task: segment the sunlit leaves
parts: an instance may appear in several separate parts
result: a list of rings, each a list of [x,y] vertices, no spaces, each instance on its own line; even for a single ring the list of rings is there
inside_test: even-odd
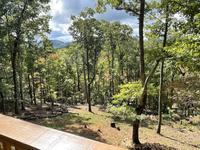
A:
[[[184,35],[180,37],[177,40],[174,44],[166,49],[166,50],[174,56],[178,61],[186,66],[191,70],[195,70],[199,68],[200,64],[199,60],[200,56],[200,35],[198,34],[187,34],[189,35]]]
[[[109,108],[109,112],[111,112],[114,116],[115,117],[119,117],[123,120],[129,119],[134,120],[136,118],[135,109],[132,107],[130,107],[126,104],[121,105],[123,106],[118,107],[110,105]]]
[[[142,85],[140,81],[137,81],[133,83],[130,83],[123,85],[120,86],[120,92],[112,97],[115,99],[120,100],[131,100],[129,99],[133,100],[140,97],[142,93]]]
[[[120,86],[120,90],[119,93],[113,96],[114,100],[113,102],[116,103],[114,104],[120,103],[124,101],[125,103],[128,102],[134,101],[138,100],[141,96],[143,91],[143,87],[142,86],[141,81],[136,81],[134,82],[125,84]],[[153,84],[149,84],[149,86],[148,95],[153,96],[157,94],[157,90],[156,87],[153,86]]]

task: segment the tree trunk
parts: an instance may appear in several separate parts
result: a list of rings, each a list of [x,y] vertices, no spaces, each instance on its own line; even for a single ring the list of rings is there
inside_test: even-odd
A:
[[[144,16],[145,4],[145,0],[140,0],[140,5],[139,22],[139,41],[140,57],[140,77],[143,85],[144,87],[145,79],[145,70],[144,53],[144,41],[143,36],[144,20]],[[133,123],[133,127],[132,140],[133,144],[140,144],[139,137],[139,126],[140,122],[137,118]],[[142,112],[144,108],[146,101],[147,94],[145,89],[144,93],[145,92],[141,99],[141,105],[142,103],[141,107],[140,104],[137,109],[136,107],[136,111],[137,115],[141,115]]]
[[[17,54],[17,49],[18,43],[19,42],[15,41],[14,46],[12,53],[12,60],[11,58],[12,66],[13,79],[14,89],[14,96],[15,110],[15,114],[19,114],[19,106],[18,102],[19,104],[18,99],[18,89],[17,74],[17,60],[16,62]]]
[[[87,88],[88,90],[87,83],[86,71],[85,64],[85,59],[83,55],[83,68],[84,82],[85,89],[84,92],[84,97],[87,101],[88,104],[87,94],[88,96],[88,92]]]
[[[144,40],[143,36],[144,36],[143,34],[144,30],[143,32],[144,26],[144,14],[145,4],[145,0],[141,0],[140,3],[140,7],[139,22],[139,43],[140,59],[140,78],[142,82],[143,85],[145,81],[145,69],[144,54]]]
[[[0,92],[1,102],[1,111],[4,115],[5,113],[5,104],[4,97],[2,92]]]
[[[155,65],[150,72],[145,81],[143,87],[143,89],[139,104],[136,109],[136,113],[137,115],[141,115],[142,114],[144,109],[146,105],[147,93],[147,89],[148,83],[153,75],[160,61],[161,60],[157,60]],[[137,119],[136,118],[133,122],[133,129],[132,140],[133,144],[140,144],[139,137],[139,127],[140,121]]]
[[[124,83],[123,79],[124,81],[124,54],[121,52],[120,51],[119,58],[119,68],[121,75],[119,77],[119,84],[123,84]],[[128,81],[128,80],[127,79],[127,81]]]
[[[91,112],[92,112],[91,103],[91,87],[89,82],[88,87],[88,111]]]
[[[33,103],[33,96],[32,93],[33,95],[32,91],[32,87],[31,83],[30,74],[28,74],[28,80],[29,90],[29,94],[31,102],[32,105]]]
[[[111,99],[112,95],[112,79],[111,81],[112,75],[112,71],[111,64],[110,57],[108,54],[108,59],[109,73],[110,78],[109,83],[109,89],[108,93],[109,91],[108,95]]]
[[[41,74],[40,77],[40,106],[42,109],[43,101],[43,96],[44,98],[43,93],[43,84],[42,86],[43,82]],[[58,92],[59,94],[59,91]]]
[[[31,76],[32,82],[33,95],[33,99],[34,105],[38,104],[36,102],[36,94],[35,85],[34,76],[32,72]]]
[[[76,65],[77,78],[77,89],[80,93],[80,77],[78,65]]]
[[[111,65],[111,98],[114,94],[114,89],[115,91],[114,82],[114,48],[112,48],[112,52],[111,56],[112,54]],[[113,47],[113,46],[112,45],[112,47]]]
[[[162,98],[163,94],[162,96],[163,86],[163,74],[164,64],[164,60],[161,61],[160,74],[160,85],[159,94],[158,109],[158,115],[159,119],[158,120],[158,125],[157,132],[159,135],[161,131],[162,117],[162,102],[163,96]]]
[[[170,104],[171,106],[169,107],[171,107],[173,103],[173,99],[172,99],[174,95],[174,88],[172,87],[170,91],[170,98],[171,96],[170,100],[171,98]],[[175,75],[175,73],[172,69],[171,74],[171,83],[175,82],[174,81]]]
[[[14,41],[13,48],[11,52],[12,52],[11,58],[12,68],[13,76],[14,92],[15,109],[15,114],[19,114],[19,106],[18,102],[19,104],[18,97],[18,89],[17,72],[17,53],[19,52],[19,48],[18,50],[20,44],[21,34],[21,28],[24,14],[28,4],[28,0],[26,0],[24,3],[23,8],[21,12],[19,17],[18,18],[16,26],[16,39]]]
[[[22,70],[22,62],[19,62],[20,65],[19,68],[20,66],[19,71],[19,88],[20,92],[21,106],[21,110],[25,110],[24,101],[23,88],[23,77],[22,73],[23,75]]]
[[[157,132],[159,135],[161,131],[162,117],[162,109],[163,99],[162,101],[163,97],[163,80],[164,72],[163,74],[164,66],[164,60],[163,58],[161,62],[160,73],[160,85],[159,94],[158,109],[158,115],[159,119],[158,120],[158,125]],[[163,42],[163,48],[165,48],[167,43],[168,26],[168,20],[169,16],[168,9],[169,9],[167,4],[166,8],[166,12],[165,25],[164,37]]]
[[[139,128],[140,120],[136,119],[133,123],[133,127],[132,140],[134,141],[131,141],[135,144],[140,144],[139,137]]]
[[[90,81],[90,71],[89,56],[89,51],[90,50],[86,49],[86,60],[87,74],[87,95],[88,109],[89,112],[92,112],[91,105],[91,96]]]
[[[110,32],[111,36],[110,39],[111,53],[111,75],[110,88],[111,88],[110,91],[111,93],[110,94],[111,98],[113,96],[115,91],[114,82],[114,65],[115,57],[114,57],[116,46],[114,42],[113,41],[113,37],[111,33]]]

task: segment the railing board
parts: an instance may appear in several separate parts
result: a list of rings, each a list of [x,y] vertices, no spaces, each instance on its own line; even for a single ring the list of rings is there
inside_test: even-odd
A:
[[[69,133],[63,132],[34,124],[24,121],[6,116],[0,114],[0,143],[2,139],[3,140],[2,142],[6,141],[13,145],[14,146],[19,147],[19,149],[28,149],[25,147],[29,146],[29,149],[32,150],[42,149],[47,150],[100,150],[123,150],[120,148],[116,147],[106,144],[75,135]]]

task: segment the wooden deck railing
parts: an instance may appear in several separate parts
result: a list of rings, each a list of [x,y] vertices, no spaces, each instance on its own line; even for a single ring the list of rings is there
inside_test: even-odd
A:
[[[0,114],[0,150],[39,150],[37,149],[46,150],[123,150],[120,148],[116,147],[106,144],[75,135],[68,133],[59,131],[45,127],[34,124],[24,121],[10,117],[6,116]]]

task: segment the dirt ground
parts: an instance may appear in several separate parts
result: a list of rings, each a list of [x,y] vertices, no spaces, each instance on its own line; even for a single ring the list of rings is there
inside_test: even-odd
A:
[[[110,127],[110,123],[113,122],[112,115],[108,113],[104,110],[97,106],[93,107],[93,113],[89,113],[87,110],[87,106],[78,106],[69,108],[69,113],[59,116],[55,118],[51,118],[41,119],[33,121],[35,123],[49,127],[68,132],[95,140],[114,145],[125,148],[131,148],[131,140],[132,128],[131,124],[127,123],[128,122],[115,121],[118,128],[119,129]],[[146,143],[143,149],[166,149],[189,150],[196,150],[200,149],[200,129],[199,125],[192,125],[188,126],[180,124],[180,122],[174,123],[165,121],[161,131],[161,135],[156,134],[157,117],[152,116],[142,121],[140,131],[140,139],[142,143]]]

